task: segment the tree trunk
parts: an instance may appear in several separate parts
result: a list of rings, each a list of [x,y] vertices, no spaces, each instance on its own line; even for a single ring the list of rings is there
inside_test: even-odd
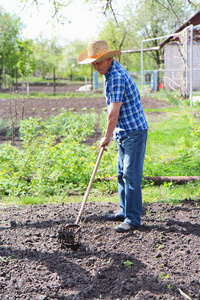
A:
[[[55,94],[56,90],[56,80],[55,67],[53,69],[53,91]]]
[[[29,97],[30,93],[29,83],[28,76],[26,81],[27,87],[27,97]]]
[[[16,81],[15,86],[16,84],[16,89],[17,91],[18,83],[18,68],[16,68],[16,79],[15,77]]]
[[[3,66],[0,66],[0,89],[2,89],[3,85],[2,86],[3,80]]]

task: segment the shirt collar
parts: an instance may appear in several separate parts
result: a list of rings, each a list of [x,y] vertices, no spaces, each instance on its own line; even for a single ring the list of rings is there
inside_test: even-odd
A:
[[[114,58],[113,60],[110,67],[109,68],[106,74],[105,75],[106,80],[108,80],[109,76],[111,75],[114,63]]]

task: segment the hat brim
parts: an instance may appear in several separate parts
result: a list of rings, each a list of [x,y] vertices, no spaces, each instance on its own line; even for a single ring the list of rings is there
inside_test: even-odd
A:
[[[94,62],[100,62],[108,58],[109,58],[121,55],[123,53],[119,50],[116,50],[108,52],[107,53],[95,58],[88,58],[88,51],[81,53],[78,58],[78,63],[81,64],[90,64]]]

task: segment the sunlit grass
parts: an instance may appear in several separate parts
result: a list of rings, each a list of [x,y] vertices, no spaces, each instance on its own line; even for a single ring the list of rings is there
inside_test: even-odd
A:
[[[149,122],[149,132],[147,146],[147,154],[151,157],[158,157],[158,154],[164,158],[168,159],[173,158],[177,155],[177,149],[179,145],[179,141],[181,137],[184,137],[186,143],[189,148],[193,140],[193,139],[190,135],[191,130],[190,125],[191,113],[179,112],[179,114],[173,114],[169,113],[166,120],[162,121],[160,120],[157,122]]]
[[[186,199],[190,199],[197,200],[200,198],[200,181],[195,181],[197,182],[189,182],[186,184],[181,184],[183,185],[178,184],[166,183],[159,185],[148,185],[143,188],[143,201],[144,203],[157,202],[165,202],[171,204],[177,204]]]
[[[53,93],[35,92],[30,92],[30,94],[28,98],[25,94],[24,97],[26,99],[32,99],[45,98],[54,99],[71,98],[82,98],[86,96],[86,93],[84,92],[75,92],[57,93]],[[0,99],[8,100],[9,99],[22,99],[23,95],[20,93],[8,94],[10,93],[0,93]],[[101,94],[97,93],[95,93],[87,92],[87,97],[92,98],[101,96]],[[103,92],[102,95],[103,97]]]
[[[6,196],[1,199],[0,200],[0,208],[7,206],[11,206],[16,205],[16,206],[23,205],[27,205],[48,204],[59,204],[66,203],[64,204],[73,203],[79,203],[83,201],[84,195],[75,195],[77,196],[72,195],[68,196],[69,195],[60,195],[56,196],[52,196],[48,197],[40,196],[24,196],[20,197],[10,196]],[[114,194],[115,195],[101,194],[99,193],[91,190],[90,194],[87,200],[87,202],[91,202],[95,201],[96,202],[118,202],[118,195]]]
[[[155,202],[166,203],[173,205],[177,205],[182,201],[188,199],[192,199],[197,202],[197,206],[199,206],[200,202],[198,202],[200,198],[200,180],[195,182],[190,182],[186,184],[180,185],[175,185],[171,183],[165,183],[161,185],[151,185],[151,184],[144,186],[142,190],[143,198],[143,203],[146,204]],[[7,206],[31,205],[44,204],[57,204],[80,203],[83,201],[84,195],[66,195],[62,195],[52,196],[47,197],[43,196],[31,196],[13,197],[15,196],[4,197],[0,199],[0,208]],[[89,195],[87,202],[111,202],[118,203],[118,197],[117,193],[110,195],[106,193],[101,193],[92,188]]]

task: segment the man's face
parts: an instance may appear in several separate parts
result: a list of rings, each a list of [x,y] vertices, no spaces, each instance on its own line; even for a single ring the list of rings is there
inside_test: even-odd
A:
[[[98,73],[102,75],[105,75],[110,67],[110,66],[112,62],[112,58],[107,58],[109,59],[106,59],[100,62],[96,62],[92,63],[93,66],[95,70],[97,70]]]

